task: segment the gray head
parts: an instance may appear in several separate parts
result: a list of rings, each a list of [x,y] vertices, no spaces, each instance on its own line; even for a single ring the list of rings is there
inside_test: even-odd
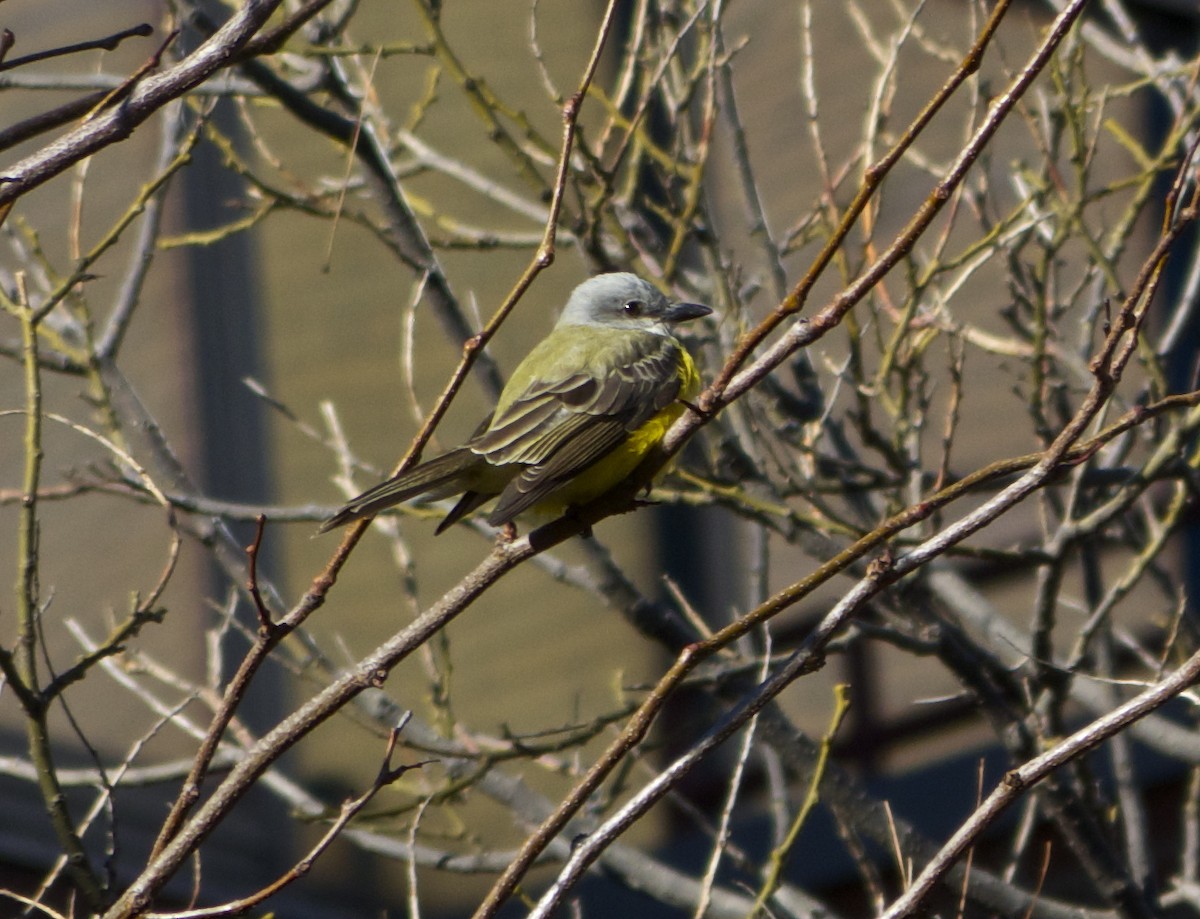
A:
[[[697,318],[712,313],[708,307],[691,303],[673,303],[651,284],[631,273],[608,273],[593,277],[576,287],[558,321],[558,325],[600,325],[610,328],[652,331],[658,334],[669,334],[669,326],[675,323]]]

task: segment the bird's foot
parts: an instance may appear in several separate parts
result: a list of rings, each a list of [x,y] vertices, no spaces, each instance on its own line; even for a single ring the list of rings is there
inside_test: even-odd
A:
[[[593,532],[591,524],[585,521],[579,512],[579,508],[574,505],[570,505],[564,510],[563,517],[572,520],[580,526],[580,535],[586,538],[592,538]]]

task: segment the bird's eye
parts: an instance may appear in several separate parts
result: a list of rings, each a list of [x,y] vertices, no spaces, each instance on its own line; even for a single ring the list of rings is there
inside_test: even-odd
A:
[[[623,308],[626,315],[632,317],[637,317],[641,315],[644,305],[642,301],[634,299],[624,303]]]

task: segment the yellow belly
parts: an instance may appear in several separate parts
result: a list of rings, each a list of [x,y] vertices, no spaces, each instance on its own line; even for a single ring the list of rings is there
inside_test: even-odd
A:
[[[684,406],[675,404],[661,412],[635,432],[622,444],[534,507],[534,512],[541,516],[559,516],[572,506],[579,506],[599,497],[630,476],[653,446],[661,441],[667,430],[683,411]]]
[[[531,511],[542,519],[561,516],[568,508],[584,504],[601,496],[630,476],[653,447],[661,441],[670,427],[685,412],[685,406],[679,401],[675,401],[629,435],[622,444],[534,507]],[[679,398],[685,400],[693,399],[700,389],[699,375],[691,358],[684,351],[683,364],[680,368],[682,379]],[[666,471],[668,464],[659,474]]]

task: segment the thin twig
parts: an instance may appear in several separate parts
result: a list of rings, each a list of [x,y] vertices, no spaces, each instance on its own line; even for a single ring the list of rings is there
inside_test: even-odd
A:
[[[1082,755],[1200,681],[1200,654],[1196,654],[1174,673],[1139,695],[1074,733],[1045,753],[1010,771],[977,810],[957,830],[935,858],[922,871],[908,891],[894,902],[883,915],[882,919],[899,919],[914,913],[939,879],[950,866],[1009,805],[1018,800],[1032,787],[1065,764]]]

